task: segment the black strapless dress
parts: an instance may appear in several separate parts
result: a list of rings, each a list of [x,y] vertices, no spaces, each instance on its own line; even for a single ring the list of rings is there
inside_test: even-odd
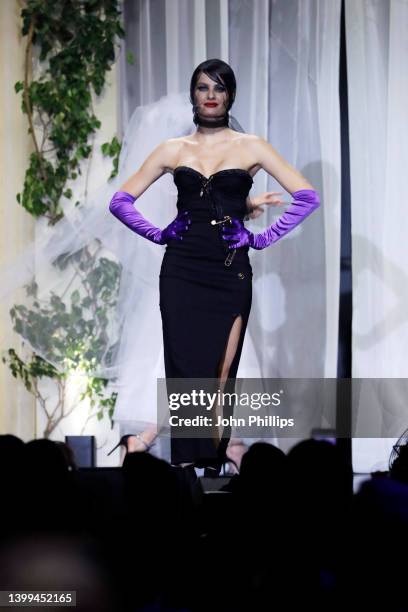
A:
[[[229,370],[228,383],[235,379],[242,350],[252,299],[252,270],[248,255],[249,246],[230,251],[221,234],[223,224],[213,225],[210,220],[221,220],[227,215],[243,220],[247,213],[246,199],[254,181],[248,171],[241,169],[224,169],[206,177],[196,170],[187,166],[178,166],[174,171],[174,181],[178,190],[177,208],[179,212],[189,210],[191,224],[181,241],[173,240],[167,245],[163,259],[160,274],[160,308],[162,320],[166,379],[179,378],[217,378],[221,361],[235,317],[241,315],[243,324],[237,350]],[[208,465],[220,455],[211,438],[177,438],[171,435],[171,463],[194,462],[198,465]],[[223,440],[225,448],[230,434],[230,429],[224,429]]]

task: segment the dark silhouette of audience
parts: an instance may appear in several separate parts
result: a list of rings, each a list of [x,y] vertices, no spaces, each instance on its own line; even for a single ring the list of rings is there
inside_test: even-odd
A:
[[[405,600],[405,564],[399,561],[399,553],[404,554],[408,530],[408,490],[407,447],[402,447],[391,469],[380,477],[369,477],[355,494],[350,488],[350,469],[336,445],[322,440],[302,440],[286,454],[274,445],[262,441],[252,444],[241,460],[240,472],[211,492],[204,487],[215,479],[191,479],[191,471],[178,469],[146,452],[127,454],[122,468],[97,470],[78,469],[72,451],[63,443],[37,439],[25,444],[13,435],[0,436],[0,472],[2,496],[0,524],[0,590],[76,591],[78,610],[165,612],[199,612],[211,609],[233,611],[296,610],[311,606],[314,610],[377,609],[408,610]]]

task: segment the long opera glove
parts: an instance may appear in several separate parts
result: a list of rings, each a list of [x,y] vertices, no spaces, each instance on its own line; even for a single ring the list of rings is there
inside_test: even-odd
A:
[[[141,236],[159,245],[167,244],[171,239],[182,240],[182,233],[187,230],[191,222],[188,215],[188,211],[178,214],[176,218],[163,230],[155,226],[146,219],[133,205],[136,199],[136,197],[124,191],[116,191],[110,201],[109,208],[110,212],[130,229]]]
[[[315,190],[307,189],[295,191],[292,195],[293,201],[283,215],[263,232],[258,234],[254,234],[245,228],[243,222],[238,219],[232,219],[229,226],[223,227],[223,239],[234,244],[229,245],[230,250],[245,246],[249,246],[255,249],[260,250],[265,248],[276,242],[292,230],[320,206],[320,201],[318,193]]]

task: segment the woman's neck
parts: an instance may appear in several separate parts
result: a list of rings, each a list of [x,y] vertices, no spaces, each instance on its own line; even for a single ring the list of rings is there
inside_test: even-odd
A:
[[[231,129],[225,126],[213,128],[206,127],[198,125],[196,130],[195,137],[197,141],[212,143],[214,144],[219,141],[223,141],[230,130]]]

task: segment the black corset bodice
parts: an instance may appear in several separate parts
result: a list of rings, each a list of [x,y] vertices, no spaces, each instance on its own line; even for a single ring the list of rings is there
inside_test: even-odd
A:
[[[221,170],[208,177],[206,177],[196,170],[187,166],[178,166],[174,171],[174,181],[178,189],[178,197],[177,206],[180,213],[187,208],[193,221],[204,222],[216,215],[218,220],[223,218],[223,215],[228,215],[243,219],[247,213],[246,204],[246,199],[254,181],[247,171],[239,168]]]
[[[188,209],[191,222],[189,230],[184,233],[182,241],[173,240],[167,246],[166,250],[169,255],[184,255],[190,257],[205,257],[215,260],[224,260],[226,255],[228,243],[223,240],[221,234],[223,223],[211,224],[211,221],[222,221],[227,216],[243,220],[247,213],[246,200],[253,183],[253,179],[247,170],[237,168],[221,170],[207,177],[196,170],[187,166],[177,166],[174,171],[174,181],[178,190],[177,208],[180,213]],[[244,247],[237,250],[234,260],[241,260],[247,257],[248,247]]]

